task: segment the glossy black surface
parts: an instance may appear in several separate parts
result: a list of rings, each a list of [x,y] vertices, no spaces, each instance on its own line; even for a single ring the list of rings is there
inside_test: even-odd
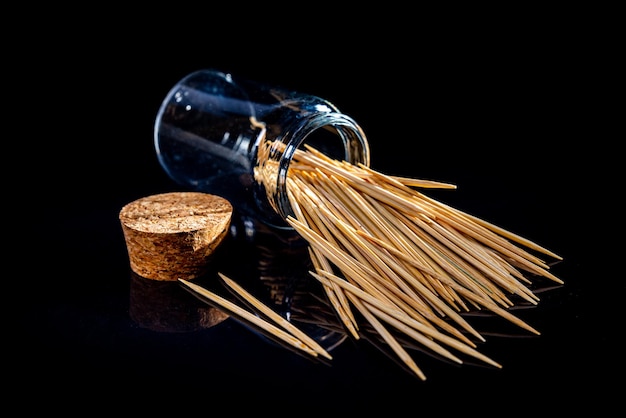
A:
[[[245,405],[291,415],[295,410],[282,411],[282,406],[294,402],[304,411],[313,408],[328,411],[368,410],[372,405],[385,406],[389,412],[432,409],[530,414],[537,410],[560,412],[565,405],[584,404],[604,408],[623,384],[622,342],[623,314],[617,302],[625,290],[622,273],[606,273],[605,265],[613,262],[603,250],[618,245],[600,239],[599,230],[610,230],[622,222],[608,215],[609,204],[590,179],[595,152],[592,120],[584,115],[585,101],[569,87],[575,78],[562,58],[516,49],[496,60],[490,48],[478,53],[461,48],[442,59],[411,65],[389,55],[385,69],[375,72],[367,58],[357,66],[316,61],[286,68],[268,57],[264,65],[249,65],[249,59],[212,58],[210,54],[182,54],[176,65],[135,59],[123,61],[88,92],[68,83],[59,83],[58,92],[68,94],[67,121],[62,133],[72,139],[41,149],[43,157],[53,150],[56,157],[44,179],[53,194],[37,212],[25,254],[35,257],[28,264],[30,290],[20,296],[29,301],[19,314],[27,333],[23,340],[34,351],[22,365],[36,386],[54,390],[61,384],[64,394],[86,390],[104,405],[122,397],[171,405],[200,403],[203,415],[224,404],[235,410]],[[327,98],[360,123],[371,141],[372,167],[387,173],[456,183],[458,190],[432,192],[432,196],[535,241],[565,257],[551,269],[566,284],[541,290],[539,305],[515,311],[542,334],[534,337],[495,317],[468,317],[488,339],[478,349],[503,365],[500,370],[470,361],[459,367],[415,349],[414,359],[427,375],[426,382],[415,378],[371,340],[346,340],[332,350],[332,362],[314,362],[275,343],[231,318],[208,328],[205,323],[208,306],[177,285],[156,285],[131,273],[118,215],[123,205],[149,194],[180,190],[159,167],[152,144],[152,128],[157,109],[169,88],[183,75],[208,66]],[[220,250],[218,265],[252,286],[260,286],[257,276],[284,268],[297,275],[305,259],[285,241],[262,243],[232,235]],[[208,275],[202,283],[217,285],[216,277]],[[90,71],[99,66],[82,63],[81,70]],[[179,396],[186,393],[201,397],[190,400]]]

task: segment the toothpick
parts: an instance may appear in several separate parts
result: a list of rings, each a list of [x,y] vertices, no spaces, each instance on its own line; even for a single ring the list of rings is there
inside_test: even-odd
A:
[[[458,325],[470,335],[480,340],[485,340],[460,314],[461,310],[468,312],[470,305],[476,309],[487,309],[532,333],[539,334],[536,330],[509,312],[514,305],[509,296],[514,295],[531,304],[537,304],[539,299],[529,287],[532,283],[526,273],[544,277],[560,284],[564,282],[549,271],[549,265],[531,251],[561,260],[560,256],[529,240],[486,221],[425,196],[419,189],[456,188],[453,184],[383,174],[365,165],[335,160],[305,143],[303,148],[295,150],[287,178],[288,197],[294,213],[285,220],[308,242],[314,269],[311,273],[322,285],[332,305],[349,332],[357,333],[358,326],[349,306],[354,306],[416,375],[426,378],[406,352],[380,321],[387,323],[426,347],[453,361],[461,361],[439,344],[445,344],[496,367],[501,365],[476,351],[474,343],[452,324]],[[276,179],[257,178],[271,191]],[[284,151],[284,144],[279,142],[270,145],[275,152]],[[262,173],[267,175],[275,168],[270,160]]]
[[[318,357],[318,352],[314,350],[308,345],[304,343],[299,339],[280,328],[243,309],[237,305],[210,291],[200,286],[183,279],[177,279],[183,284],[197,293],[215,303],[221,307],[266,331],[283,341],[292,346],[315,357]]]
[[[288,332],[303,342],[320,355],[332,360],[332,356],[320,345],[316,341],[280,315],[257,299],[255,297],[234,281],[221,272],[218,272],[219,277],[232,289],[262,313]]]
[[[359,299],[353,296],[348,295],[352,302],[366,319],[374,328],[378,333],[387,343],[401,360],[422,380],[426,380],[426,376],[418,366],[413,359],[391,334],[362,303]]]

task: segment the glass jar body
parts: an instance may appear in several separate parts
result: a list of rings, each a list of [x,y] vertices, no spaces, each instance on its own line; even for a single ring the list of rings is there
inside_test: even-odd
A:
[[[290,163],[297,148],[306,143],[333,158],[369,165],[369,148],[365,134],[355,121],[342,113],[331,103],[321,98],[243,79],[237,79],[228,74],[213,70],[200,70],[186,76],[171,89],[162,103],[155,120],[154,141],[159,162],[169,176],[178,183],[192,189],[222,196],[230,201],[234,208],[241,214],[277,227],[287,227],[286,216],[293,214],[287,196],[287,176]]]

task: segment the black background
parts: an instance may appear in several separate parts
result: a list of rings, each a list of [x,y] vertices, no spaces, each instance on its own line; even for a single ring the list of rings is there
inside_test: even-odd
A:
[[[619,154],[607,123],[617,114],[600,95],[611,87],[612,55],[586,25],[554,25],[561,15],[489,25],[446,22],[425,29],[416,22],[391,23],[391,32],[366,19],[345,27],[345,16],[299,25],[278,17],[239,21],[224,19],[228,29],[211,31],[186,19],[195,11],[176,12],[156,30],[140,31],[132,18],[92,28],[93,21],[81,21],[64,35],[41,41],[36,50],[51,54],[26,70],[24,85],[35,86],[36,108],[19,109],[21,132],[43,131],[39,141],[25,141],[29,167],[37,167],[35,177],[25,172],[14,197],[26,207],[27,232],[19,247],[21,277],[26,279],[18,292],[18,379],[20,389],[58,394],[49,407],[69,408],[80,399],[88,401],[90,410],[129,401],[136,405],[195,407],[202,413],[256,409],[291,414],[318,408],[324,413],[384,407],[388,412],[461,411],[509,413],[557,412],[584,405],[600,410],[610,405],[623,387],[622,311],[618,301],[625,288],[620,270],[605,268],[615,263],[611,249],[624,247],[610,187],[621,167],[614,162]],[[490,336],[480,349],[504,366],[501,370],[470,364],[455,366],[416,352],[416,360],[429,379],[422,383],[367,343],[346,342],[334,351],[332,365],[316,364],[271,343],[231,319],[207,330],[182,333],[160,332],[142,328],[129,317],[130,270],[118,214],[124,204],[151,194],[179,190],[158,165],[152,142],[154,118],[165,94],[183,76],[201,68],[214,68],[247,78],[326,98],[360,123],[369,138],[372,156],[371,166],[383,172],[455,183],[458,189],[433,196],[537,242],[565,258],[552,269],[566,284],[543,293],[539,306],[519,313],[542,335]],[[293,402],[299,409],[282,409]]]

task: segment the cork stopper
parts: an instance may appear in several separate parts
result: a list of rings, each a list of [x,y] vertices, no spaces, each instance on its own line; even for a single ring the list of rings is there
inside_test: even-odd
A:
[[[180,278],[190,280],[200,276],[207,271],[209,257],[226,236],[230,225],[233,209],[231,204],[224,198],[209,194],[197,192],[174,192],[148,196],[129,203],[122,208],[119,215],[130,261],[130,267],[137,274],[145,278],[166,281],[175,281]]]

